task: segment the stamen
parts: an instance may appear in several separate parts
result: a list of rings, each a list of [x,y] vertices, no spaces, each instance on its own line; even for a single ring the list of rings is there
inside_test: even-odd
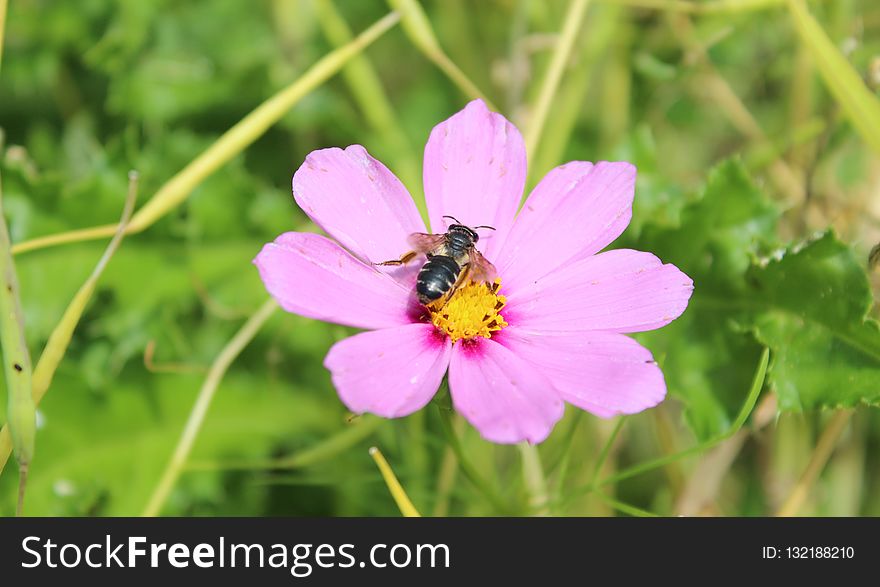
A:
[[[501,280],[497,278],[493,284],[469,282],[458,288],[452,296],[440,307],[428,307],[432,323],[441,331],[448,335],[453,343],[461,339],[469,340],[478,337],[491,338],[491,333],[503,329],[507,324],[500,312],[506,303],[505,296],[497,294],[500,288]]]

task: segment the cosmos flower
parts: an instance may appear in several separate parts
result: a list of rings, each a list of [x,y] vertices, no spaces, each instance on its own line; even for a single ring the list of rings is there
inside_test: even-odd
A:
[[[599,252],[623,232],[631,218],[636,169],[628,162],[571,162],[551,170],[534,189],[518,212],[526,180],[526,150],[517,128],[478,99],[433,129],[425,149],[423,180],[431,227],[436,234],[446,232],[445,214],[469,226],[489,225],[496,229],[479,240],[477,247],[497,269],[497,281],[463,284],[440,309],[420,305],[413,289],[424,255],[403,267],[378,267],[374,264],[398,258],[408,250],[408,234],[427,231],[408,191],[392,173],[359,145],[313,151],[292,178],[293,195],[298,205],[330,237],[289,231],[265,246],[254,260],[268,292],[290,313],[367,330],[338,342],[330,349],[324,363],[343,403],[354,413],[367,412],[390,418],[408,415],[427,405],[447,375],[453,405],[486,439],[497,443],[540,442],[547,437],[568,403],[601,417],[635,413],[657,405],[667,393],[662,373],[649,351],[625,334],[664,327],[685,310],[693,288],[692,280],[673,265],[663,263],[651,253],[623,249]]]

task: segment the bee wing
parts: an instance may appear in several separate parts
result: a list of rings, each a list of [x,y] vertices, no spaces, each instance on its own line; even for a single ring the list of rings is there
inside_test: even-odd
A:
[[[431,252],[441,245],[445,240],[445,234],[411,233],[407,239],[408,243],[412,248],[415,251],[422,254]]]
[[[471,280],[475,282],[484,281],[488,283],[493,283],[497,276],[497,271],[493,264],[486,259],[476,248],[472,248],[469,257],[469,276]]]

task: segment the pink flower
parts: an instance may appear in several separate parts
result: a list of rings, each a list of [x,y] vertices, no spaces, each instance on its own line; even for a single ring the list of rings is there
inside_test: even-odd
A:
[[[389,170],[358,145],[313,151],[293,176],[293,195],[301,209],[334,240],[317,234],[287,232],[265,246],[255,260],[265,287],[285,310],[308,317],[368,330],[334,344],[324,360],[341,399],[351,411],[396,418],[417,411],[432,399],[447,371],[453,406],[490,442],[543,442],[563,413],[565,401],[601,417],[638,412],[658,404],[666,394],[664,377],[649,351],[624,334],[656,329],[678,317],[686,307],[694,286],[690,277],[651,254],[633,250],[600,251],[620,235],[630,222],[636,171],[628,162],[570,162],[553,170],[536,186],[517,215],[526,179],[526,155],[518,128],[477,100],[432,130],[424,154],[424,188],[433,232],[445,232],[444,215],[454,216],[468,226],[489,225],[497,229],[481,238],[477,248],[496,266],[501,288],[472,283],[459,289],[439,311],[420,306],[414,292],[415,274],[426,260],[422,256],[405,267],[377,267],[371,264],[398,258],[408,250],[408,234],[427,231],[407,190]]]

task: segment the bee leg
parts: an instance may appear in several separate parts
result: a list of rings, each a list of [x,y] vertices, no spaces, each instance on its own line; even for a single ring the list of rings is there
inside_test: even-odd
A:
[[[377,263],[373,263],[373,265],[382,266],[398,266],[406,264],[418,255],[417,251],[409,251],[400,257],[399,259],[386,261]]]

